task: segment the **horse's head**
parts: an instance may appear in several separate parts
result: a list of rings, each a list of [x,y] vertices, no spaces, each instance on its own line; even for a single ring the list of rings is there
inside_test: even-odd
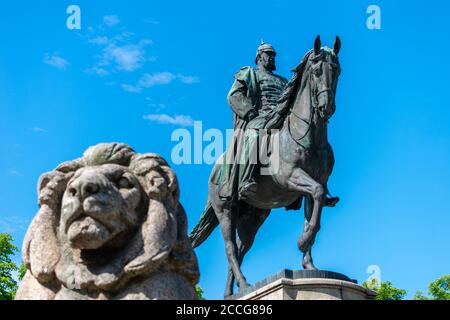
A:
[[[334,114],[336,108],[335,103],[335,97],[338,79],[340,72],[340,68],[338,55],[341,45],[340,37],[336,37],[333,49],[325,47],[321,48],[321,42],[320,35],[316,37],[314,45],[314,49],[309,53],[308,58],[304,67],[304,76],[309,76],[309,83],[312,105],[318,112],[321,117],[327,120]]]

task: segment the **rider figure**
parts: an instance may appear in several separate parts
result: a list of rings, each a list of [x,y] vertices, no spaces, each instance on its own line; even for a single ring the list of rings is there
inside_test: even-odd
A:
[[[287,79],[273,73],[276,69],[275,60],[276,52],[272,45],[262,41],[256,52],[256,69],[249,66],[240,69],[235,75],[235,80],[227,98],[234,114],[234,130],[243,132],[227,152],[235,152],[234,148],[240,150],[239,164],[234,163],[232,169],[227,172],[228,177],[221,181],[219,191],[220,196],[224,198],[232,198],[238,190],[238,199],[245,199],[255,193],[257,185],[255,180],[258,162],[253,160],[258,158],[258,147],[261,138],[260,129],[268,130],[280,128],[287,113],[287,103],[279,103],[280,98],[288,83]],[[335,205],[327,200],[325,205]]]
[[[234,111],[241,109],[243,104],[249,108],[243,118],[246,122],[242,145],[240,162],[238,183],[239,187],[238,193],[240,198],[243,199],[255,193],[256,189],[255,175],[258,161],[258,146],[261,142],[259,138],[260,136],[259,129],[267,129],[266,125],[268,121],[272,116],[278,101],[288,81],[284,78],[273,73],[276,69],[275,61],[276,53],[272,45],[262,42],[258,48],[256,54],[256,68],[248,67],[242,68],[236,75],[236,80],[228,96],[228,101]]]

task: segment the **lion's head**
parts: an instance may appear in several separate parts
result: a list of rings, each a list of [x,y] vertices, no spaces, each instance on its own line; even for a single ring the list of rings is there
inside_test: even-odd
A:
[[[164,159],[155,154],[138,154],[125,144],[112,143],[97,145],[88,149],[82,158],[64,163],[51,172],[41,176],[38,186],[39,202],[40,209],[33,221],[26,235],[23,247],[23,259],[29,271],[40,283],[55,286],[61,285],[70,289],[93,291],[116,291],[133,278],[139,276],[147,276],[157,271],[175,271],[184,277],[192,284],[197,283],[199,274],[196,257],[187,237],[187,225],[185,213],[179,201],[179,190],[176,176]]]
[[[132,171],[125,167],[113,164],[105,164],[98,167],[80,168],[69,181],[62,199],[59,233],[67,238],[72,247],[84,250],[94,250],[104,248],[119,248],[123,247],[131,233],[136,227],[142,218],[145,199],[143,190],[138,179]]]

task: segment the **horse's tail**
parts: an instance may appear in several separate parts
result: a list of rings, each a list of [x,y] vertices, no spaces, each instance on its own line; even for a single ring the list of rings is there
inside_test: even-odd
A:
[[[215,228],[220,224],[216,216],[213,208],[209,200],[205,209],[201,216],[199,221],[192,231],[189,237],[192,244],[193,248],[200,246],[210,235]]]

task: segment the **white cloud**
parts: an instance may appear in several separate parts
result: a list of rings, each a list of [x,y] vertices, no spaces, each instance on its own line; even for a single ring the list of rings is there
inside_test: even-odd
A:
[[[21,177],[24,175],[20,172],[12,169],[11,169],[7,171],[9,172],[8,173],[11,175]]]
[[[131,42],[135,34],[126,30],[125,28],[121,28],[119,33],[115,34],[108,34],[105,26],[111,27],[120,23],[120,20],[117,15],[110,15],[103,18],[103,24],[97,28],[93,29],[88,38],[89,43],[100,46],[101,52],[94,56],[96,61],[93,66],[84,72],[95,74],[100,76],[104,76],[116,73],[125,72],[131,73],[142,68],[146,62],[155,61],[156,57],[146,55],[146,46],[153,44],[152,40],[144,38],[137,42]],[[118,85],[125,91],[132,93],[140,93],[145,89],[160,85],[167,85],[176,81],[188,85],[197,83],[201,80],[196,76],[173,73],[168,71],[163,72],[145,73],[134,83],[123,83]],[[158,24],[158,21],[148,19],[146,23]],[[104,34],[96,34],[98,30]],[[160,105],[156,108],[162,108]]]
[[[109,41],[108,37],[104,36],[98,36],[94,38],[89,40],[89,44],[90,43],[98,45],[106,45],[110,42]]]
[[[106,62],[112,61],[115,65],[118,70],[130,72],[134,71],[142,66],[144,59],[144,54],[140,46],[130,45],[126,45],[121,47],[114,44],[110,44],[104,51],[104,58]]]
[[[152,86],[159,85],[166,85],[171,83],[176,77],[175,75],[170,72],[164,71],[166,72],[162,72],[151,74],[145,73],[139,81],[139,86],[145,88],[154,87]]]
[[[92,74],[95,74],[99,76],[105,76],[110,74],[110,72],[104,68],[98,67],[99,66],[95,66],[91,68],[85,70],[85,72]]]
[[[147,19],[143,19],[142,22],[148,24],[159,25],[160,23],[159,21],[149,18],[145,18]]]
[[[167,85],[171,83],[176,80],[178,80],[185,84],[194,84],[199,82],[199,78],[192,76],[187,76],[180,74],[176,75],[167,71],[159,72],[151,74],[147,73],[142,76],[136,85],[130,85],[126,84],[121,87],[126,91],[135,93],[140,92],[145,88],[150,88],[157,85]]]
[[[189,126],[193,126],[194,121],[193,120],[190,116],[182,115],[176,115],[172,116],[165,114],[149,114],[143,116],[143,119],[163,124],[178,125],[186,127]]]
[[[34,127],[29,130],[31,130],[35,132],[46,132],[48,131],[44,129],[39,127]]]
[[[90,69],[92,73],[103,75],[110,73],[112,67],[113,68],[118,71],[132,72],[141,68],[146,61],[150,61],[152,59],[147,59],[145,55],[145,46],[151,44],[151,40],[145,39],[136,44],[132,44],[118,45],[115,40],[108,41],[106,46],[103,49],[101,54],[97,56],[97,63]],[[96,42],[103,42],[104,38],[99,40],[93,40]]]
[[[48,65],[55,67],[59,69],[64,69],[68,66],[69,62],[65,59],[61,57],[58,53],[55,53],[51,55],[48,53],[46,53],[44,57],[43,62]]]
[[[132,93],[139,93],[142,91],[142,87],[141,89],[140,87],[127,84],[122,84],[121,87],[126,91]]]
[[[134,33],[121,28],[120,33],[114,34],[95,34],[99,31],[105,33],[109,32],[103,26],[111,27],[121,22],[117,15],[108,15],[103,18],[103,23],[97,28],[91,28],[87,41],[91,44],[101,47],[101,52],[94,55],[95,62],[93,66],[84,71],[88,73],[104,76],[116,72],[132,72],[139,69],[148,61],[154,61],[156,57],[146,57],[145,46],[153,44],[152,40],[144,38],[136,43],[131,42]]]
[[[123,32],[113,37],[113,40],[116,41],[123,42],[127,41],[134,36],[134,32],[124,31]],[[150,42],[151,42],[151,40],[147,40]]]
[[[200,81],[198,77],[192,76],[187,76],[180,74],[179,73],[178,77],[182,83],[187,84],[194,84],[199,82]]]
[[[111,28],[112,27],[113,27],[120,23],[120,20],[118,16],[116,15],[108,15],[103,17],[103,25],[104,25]]]
[[[166,104],[162,103],[155,103],[152,98],[148,97],[145,98],[146,102],[147,106],[148,106],[155,110],[155,112],[159,112],[161,110],[166,108],[167,106]]]
[[[166,107],[167,106],[163,103],[156,103],[154,104],[150,104],[151,107],[156,109],[157,110],[165,109]]]

